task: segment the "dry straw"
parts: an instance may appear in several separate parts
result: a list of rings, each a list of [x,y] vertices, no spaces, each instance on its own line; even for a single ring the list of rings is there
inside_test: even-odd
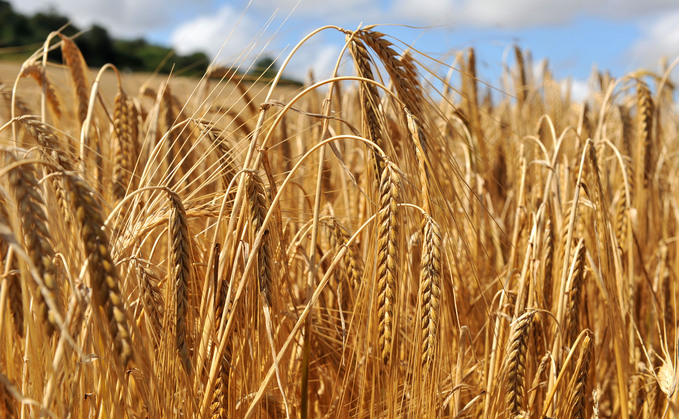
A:
[[[280,64],[276,79],[267,85],[237,76],[236,68],[210,71],[217,78],[200,81],[185,77],[151,78],[136,92],[139,76],[120,72],[113,82],[98,76],[90,87],[89,70],[73,39],[52,33],[43,47],[22,65],[13,88],[0,83],[0,136],[4,155],[14,156],[0,171],[0,416],[145,417],[469,417],[632,417],[644,419],[676,416],[676,331],[679,217],[675,204],[679,122],[673,117],[672,66],[662,75],[649,68],[618,79],[599,71],[592,76],[600,82],[586,99],[577,103],[546,60],[536,78],[530,52],[516,47],[500,81],[484,79],[483,64],[488,58],[469,48],[454,52],[451,66],[370,26],[349,30],[327,25],[304,38]],[[282,86],[292,60],[319,34],[333,32],[346,40],[346,48],[337,59],[337,76],[302,86]],[[64,69],[46,62],[49,48],[63,50]]]

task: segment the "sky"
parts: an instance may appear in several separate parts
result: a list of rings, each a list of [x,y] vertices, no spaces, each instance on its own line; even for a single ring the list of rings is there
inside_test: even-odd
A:
[[[218,62],[246,67],[262,54],[283,59],[300,40],[321,26],[333,25],[351,30],[363,25],[384,24],[376,29],[389,35],[394,43],[402,47],[406,44],[449,65],[453,63],[454,53],[471,46],[476,49],[480,77],[491,85],[498,84],[503,62],[511,61],[511,47],[515,45],[530,50],[536,67],[544,58],[549,60],[550,68],[557,78],[572,78],[574,93],[585,93],[593,66],[610,72],[615,78],[640,68],[658,71],[660,59],[666,56],[671,62],[679,56],[679,0],[317,0],[58,0],[11,0],[14,9],[26,13],[53,9],[71,18],[78,27],[86,28],[95,23],[107,28],[113,36],[127,38],[143,37],[150,41],[173,47],[180,53],[203,51]],[[330,28],[309,39],[295,55],[286,71],[287,75],[304,79],[311,68],[317,80],[330,74],[344,43],[344,34]]]

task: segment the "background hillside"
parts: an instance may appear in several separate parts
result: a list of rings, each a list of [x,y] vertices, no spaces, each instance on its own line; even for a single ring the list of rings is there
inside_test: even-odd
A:
[[[207,71],[211,60],[204,52],[196,52],[188,54],[178,54],[174,49],[148,42],[144,38],[128,39],[118,39],[111,36],[105,27],[95,24],[85,30],[70,23],[70,19],[53,10],[28,15],[17,12],[8,1],[0,0],[0,60],[22,61],[40,47],[51,32],[61,30],[63,34],[74,38],[86,61],[91,67],[100,67],[107,63],[113,64],[122,71],[131,72],[147,72],[172,73],[176,75],[201,76]],[[262,56],[246,71],[237,71],[239,78],[268,81],[276,74],[276,63],[270,57]],[[61,51],[57,48],[48,55],[52,61],[62,62]],[[294,80],[285,80],[289,84],[299,84]],[[224,75],[224,70],[216,73]]]

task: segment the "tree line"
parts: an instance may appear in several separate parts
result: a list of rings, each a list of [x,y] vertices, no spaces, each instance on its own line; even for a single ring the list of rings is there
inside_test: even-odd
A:
[[[209,57],[203,51],[185,55],[178,54],[170,48],[149,43],[143,38],[127,40],[113,38],[104,27],[96,24],[85,31],[70,23],[70,18],[57,13],[54,9],[37,13],[31,16],[21,14],[14,10],[8,1],[0,0],[0,58],[24,58],[38,48],[45,40],[50,33],[66,26],[62,33],[68,36],[79,35],[74,39],[89,66],[100,67],[109,62],[124,71],[173,73],[175,74],[192,76],[204,74],[210,63]],[[256,62],[251,71],[247,73],[248,78],[256,78],[260,76],[264,79],[269,79],[276,70],[276,63],[268,57],[263,57]],[[49,52],[48,58],[58,62],[62,61],[60,48]]]

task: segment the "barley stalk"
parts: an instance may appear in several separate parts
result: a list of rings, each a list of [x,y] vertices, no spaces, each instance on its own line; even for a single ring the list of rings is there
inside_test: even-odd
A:
[[[553,276],[554,254],[554,244],[555,240],[552,225],[551,217],[548,217],[543,240],[543,252],[544,256],[542,291],[544,304],[544,308],[549,310],[552,306]]]
[[[516,61],[518,74],[517,73],[516,88],[516,92],[518,103],[520,109],[526,101],[527,93],[527,81],[526,72],[523,54],[520,48],[515,45],[513,49]]]

